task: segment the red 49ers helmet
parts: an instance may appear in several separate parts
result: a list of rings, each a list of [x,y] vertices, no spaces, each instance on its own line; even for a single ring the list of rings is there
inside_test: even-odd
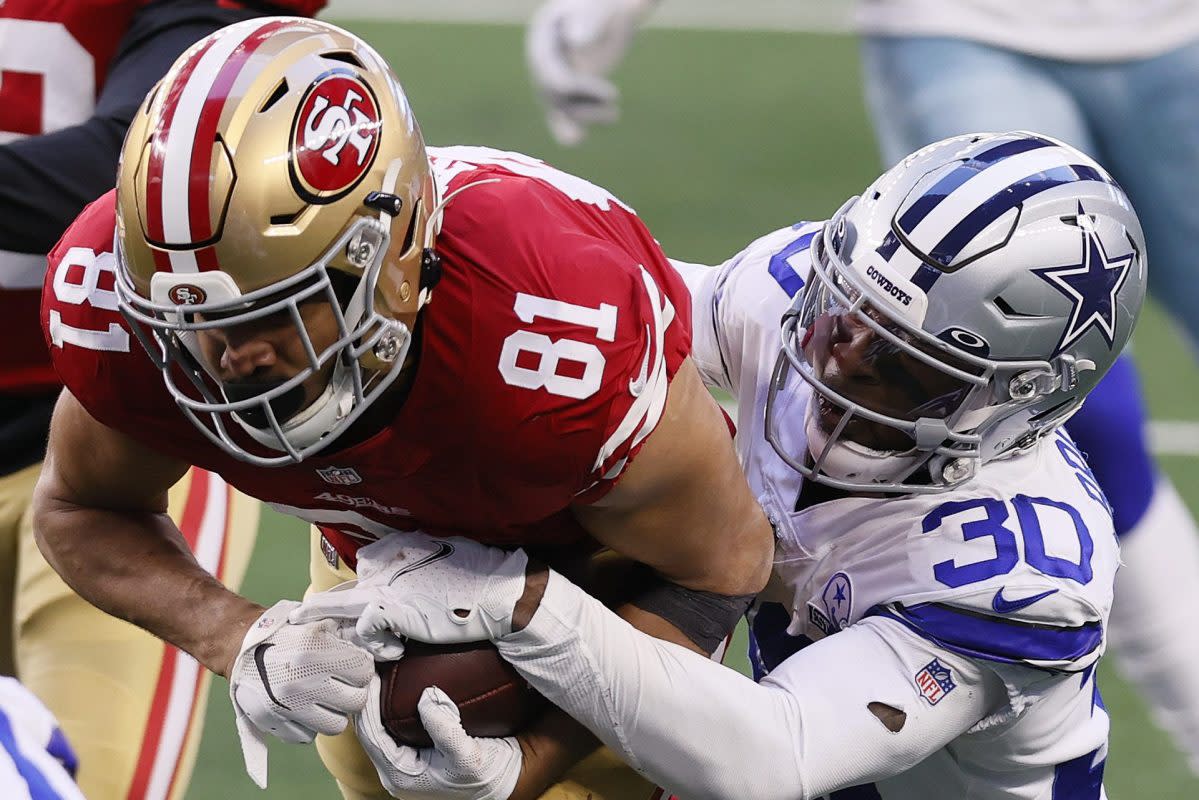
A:
[[[278,17],[240,22],[208,36],[185,52],[144,102],[127,134],[119,170],[117,237],[119,301],[181,409],[213,442],[240,459],[265,466],[295,462],[325,447],[358,418],[400,374],[411,338],[410,325],[432,289],[430,246],[440,221],[424,141],[398,80],[378,53],[357,37],[330,24],[309,19]],[[203,330],[228,327],[282,313],[290,316],[307,352],[308,367],[292,378],[250,396],[229,391],[198,351]],[[334,309],[339,333],[333,344],[316,343],[302,321],[299,303],[326,298]],[[307,379],[326,372],[330,376],[322,394],[303,408],[294,403]],[[250,445],[237,431],[244,430],[260,447]]]

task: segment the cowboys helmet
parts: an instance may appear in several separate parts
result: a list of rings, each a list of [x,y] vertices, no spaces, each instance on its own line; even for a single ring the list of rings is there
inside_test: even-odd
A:
[[[202,39],[184,53],[146,99],[126,136],[119,169],[116,249],[120,308],[162,372],[167,388],[184,413],[211,441],[241,460],[265,466],[296,462],[330,444],[399,376],[411,339],[410,326],[436,279],[436,259],[429,248],[438,227],[437,196],[421,134],[399,82],[381,56],[359,38],[326,22],[277,16],[237,23]],[[206,329],[231,328],[275,315],[290,318],[306,352],[306,367],[291,379],[249,390],[224,384],[201,355],[199,340]],[[332,345],[315,342],[300,311],[302,302],[327,301],[333,308],[337,329]],[[318,399],[305,405],[303,382],[326,372],[330,377]]]
[[[983,463],[1027,448],[1070,417],[1114,362],[1130,338],[1146,289],[1146,243],[1136,214],[1124,191],[1098,163],[1067,144],[1035,133],[965,135],[935,143],[908,157],[846,203],[812,240],[812,278],[793,301],[782,322],[782,347],[768,399],[767,436],[783,458],[808,478],[843,489],[876,492],[939,492],[967,482]],[[804,453],[783,446],[779,430],[791,371],[813,388],[806,408]]]

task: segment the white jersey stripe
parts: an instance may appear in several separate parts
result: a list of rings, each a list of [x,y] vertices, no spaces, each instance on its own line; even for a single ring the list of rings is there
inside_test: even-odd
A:
[[[643,266],[639,266],[646,289],[653,316],[653,341],[654,359],[648,374],[652,376],[640,395],[631,405],[626,415],[598,453],[592,470],[599,470],[611,455],[627,440],[635,435],[633,447],[650,432],[659,420],[665,401],[668,383],[665,372],[664,343],[665,328],[674,317],[674,311],[668,300],[664,300],[654,280]]]
[[[200,667],[194,658],[180,651],[177,656],[163,724],[144,800],[167,800],[178,768],[178,764],[193,717],[198,683],[201,677]],[[204,511],[193,553],[201,566],[215,575],[218,569],[229,511],[229,494],[226,482],[214,473],[209,473]]]

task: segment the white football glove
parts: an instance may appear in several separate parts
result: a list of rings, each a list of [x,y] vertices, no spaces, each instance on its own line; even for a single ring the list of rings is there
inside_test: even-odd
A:
[[[354,627],[353,641],[369,650],[379,661],[396,660],[404,653],[403,636],[440,645],[497,639],[511,631],[513,609],[524,591],[527,557],[523,550],[508,552],[460,537],[433,539],[422,533],[394,533],[358,551],[358,580],[310,596],[289,614],[293,625],[325,620],[337,621]]]
[[[361,745],[376,768],[381,783],[391,795],[409,800],[507,800],[519,779],[523,759],[520,747],[514,738],[475,738],[468,735],[461,726],[459,709],[445,693],[433,686],[425,689],[418,704],[418,713],[434,744],[434,748],[420,749],[397,744],[382,726],[380,704],[381,680],[376,676],[369,685],[369,698],[362,713],[354,717],[354,728]]]
[[[372,655],[338,636],[338,625],[334,620],[291,625],[287,615],[301,605],[284,599],[270,608],[248,629],[230,673],[230,693],[248,774],[263,789],[267,779],[265,733],[291,743],[309,743],[317,734],[336,735],[347,727],[349,716],[362,710],[367,700],[367,685],[375,674]]]
[[[535,85],[546,108],[547,123],[556,140],[562,145],[573,146],[581,142],[590,124],[615,122],[619,116],[619,92],[607,77],[624,56],[640,22],[658,0],[549,0],[536,11],[530,22],[526,36],[526,57]]]

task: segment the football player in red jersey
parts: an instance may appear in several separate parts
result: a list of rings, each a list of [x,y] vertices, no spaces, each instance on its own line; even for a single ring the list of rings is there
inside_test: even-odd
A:
[[[186,789],[198,741],[208,680],[195,661],[136,628],[103,614],[71,592],[40,555],[33,541],[30,503],[44,453],[50,415],[59,387],[38,323],[39,300],[48,251],[84,206],[112,187],[123,135],[147,91],[188,45],[224,25],[267,13],[311,14],[324,5],[323,0],[279,0],[273,5],[205,0],[91,0],[8,0],[0,4],[0,316],[5,320],[6,346],[0,350],[0,619],[13,621],[11,633],[0,637],[0,673],[16,673],[52,708],[81,757],[80,782],[92,799],[181,797]],[[171,491],[171,512],[203,565],[231,585],[239,585],[257,531],[257,504],[233,492],[219,477],[191,470]]]
[[[312,587],[323,590],[348,574],[358,546],[397,529],[463,535],[488,543],[579,555],[601,544],[654,568],[659,579],[620,611],[640,628],[704,652],[715,651],[769,574],[773,537],[740,472],[725,423],[689,359],[689,300],[684,286],[634,212],[607,191],[519,154],[472,147],[426,148],[403,92],[379,54],[355,37],[325,23],[282,18],[233,25],[199,43],[178,60],[134,120],[124,148],[117,192],[91,204],[53,250],[43,303],[45,334],[66,389],[56,407],[47,463],[37,490],[37,536],[49,560],[83,597],[175,644],[229,679],[248,769],[265,782],[265,734],[317,744],[347,798],[386,797],[372,764],[344,726],[364,703],[371,658],[337,637],[331,624],[290,624],[291,600],[265,609],[224,588],[196,564],[164,510],[164,491],[190,464],[210,470],[245,492],[319,526]],[[551,714],[523,736],[521,751],[490,751],[469,769],[431,775],[428,793],[469,799],[498,772],[512,777],[507,797],[534,798],[594,743],[560,715]],[[546,797],[634,798],[652,787],[595,780],[559,783]]]

